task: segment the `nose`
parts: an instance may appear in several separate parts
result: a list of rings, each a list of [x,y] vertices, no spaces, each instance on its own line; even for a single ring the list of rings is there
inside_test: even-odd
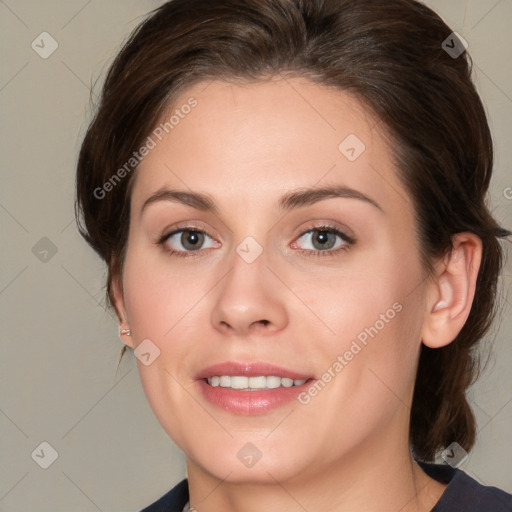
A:
[[[254,262],[248,263],[235,252],[231,269],[217,287],[217,293],[211,317],[213,327],[225,335],[231,335],[239,337],[252,335],[265,336],[275,334],[286,327],[288,320],[286,308],[287,290],[272,271],[268,269],[264,251]]]

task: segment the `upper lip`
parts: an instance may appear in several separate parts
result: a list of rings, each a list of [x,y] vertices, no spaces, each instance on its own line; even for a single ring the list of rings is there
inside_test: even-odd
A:
[[[313,376],[308,375],[284,368],[270,363],[262,362],[240,362],[228,361],[213,365],[203,369],[194,376],[195,379],[205,379],[210,377],[227,375],[232,376],[277,376],[297,380],[308,379]]]

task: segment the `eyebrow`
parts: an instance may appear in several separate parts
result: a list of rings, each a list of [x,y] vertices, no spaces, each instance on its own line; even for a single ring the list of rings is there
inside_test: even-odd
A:
[[[333,198],[343,198],[356,199],[367,203],[384,212],[382,208],[375,200],[356,190],[345,186],[340,185],[338,186],[333,186],[314,188],[301,188],[293,190],[287,193],[280,198],[277,204],[278,208],[283,211],[289,211],[314,204],[323,200]],[[207,194],[165,188],[159,190],[146,199],[141,208],[141,216],[148,205],[160,201],[168,201],[183,204],[204,211],[218,215],[219,211],[213,199]]]

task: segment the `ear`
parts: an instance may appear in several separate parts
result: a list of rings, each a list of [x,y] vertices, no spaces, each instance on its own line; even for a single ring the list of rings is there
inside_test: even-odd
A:
[[[129,347],[134,348],[133,340],[130,334],[121,334],[121,330],[128,330],[130,329],[127,316],[123,292],[121,276],[117,275],[112,278],[110,290],[110,296],[120,323],[119,329],[120,331],[120,338],[122,342]]]
[[[423,344],[431,348],[438,348],[449,344],[454,340],[464,325],[469,315],[476,290],[476,284],[482,256],[482,243],[480,238],[472,233],[458,233],[452,237],[452,249],[437,266],[436,276],[429,286],[427,294],[427,312],[422,329],[422,338]]]

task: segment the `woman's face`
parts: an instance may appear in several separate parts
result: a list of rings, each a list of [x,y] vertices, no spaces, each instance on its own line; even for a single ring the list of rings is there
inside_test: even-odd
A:
[[[183,93],[163,122],[176,115],[172,122],[151,135],[154,143],[138,168],[132,194],[129,237],[122,279],[124,298],[116,300],[130,326],[142,383],[152,410],[167,433],[186,454],[190,462],[218,478],[234,481],[266,481],[305,478],[365,453],[369,463],[373,453],[398,447],[408,450],[408,418],[425,312],[425,285],[414,227],[413,205],[397,177],[381,125],[349,94],[300,79],[275,80],[247,85],[231,85],[223,82],[201,83]],[[191,194],[209,197],[209,208]]]

